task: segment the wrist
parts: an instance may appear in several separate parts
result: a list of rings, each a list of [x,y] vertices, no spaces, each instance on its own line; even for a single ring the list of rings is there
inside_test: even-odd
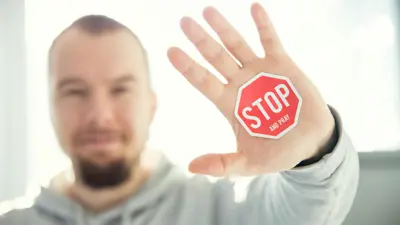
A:
[[[303,160],[295,167],[299,167],[313,164],[319,161],[327,154],[331,153],[334,149],[335,148],[339,138],[339,133],[336,121],[332,115],[328,132],[325,132],[326,135],[323,137],[317,146],[314,151],[313,151]]]

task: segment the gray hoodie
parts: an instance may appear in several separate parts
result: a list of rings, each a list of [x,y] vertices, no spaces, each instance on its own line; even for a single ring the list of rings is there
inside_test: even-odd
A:
[[[352,205],[358,185],[359,171],[358,156],[348,137],[343,130],[341,120],[336,112],[332,111],[338,124],[340,137],[334,151],[315,164],[279,173],[255,177],[247,187],[247,196],[240,201],[236,200],[235,184],[224,178],[213,183],[203,176],[188,177],[182,170],[172,164],[165,158],[147,182],[133,195],[122,204],[110,210],[97,214],[87,212],[76,202],[64,196],[58,194],[50,188],[42,188],[40,195],[37,197],[33,206],[25,209],[11,210],[0,217],[0,225],[240,225],[338,225],[342,224]]]

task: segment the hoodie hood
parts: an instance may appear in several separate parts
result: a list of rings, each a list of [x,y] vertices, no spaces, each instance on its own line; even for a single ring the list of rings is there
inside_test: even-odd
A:
[[[118,206],[101,213],[93,214],[86,212],[84,208],[78,203],[71,199],[58,193],[54,190],[50,188],[42,188],[41,192],[35,202],[35,207],[39,210],[53,218],[57,221],[69,224],[83,225],[87,223],[86,220],[90,220],[94,224],[102,224],[111,221],[121,221],[115,224],[127,225],[132,223],[131,219],[132,215],[144,209],[152,208],[151,206],[158,203],[161,199],[169,194],[175,189],[179,189],[184,183],[187,178],[180,168],[175,166],[163,155],[159,164],[147,181],[126,201]]]

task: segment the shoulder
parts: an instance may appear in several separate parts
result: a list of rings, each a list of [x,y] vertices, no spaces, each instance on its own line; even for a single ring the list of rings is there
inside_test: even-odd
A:
[[[1,202],[0,203],[0,225],[11,225],[28,224],[27,220],[28,220],[34,215],[33,200],[30,199],[25,197],[22,197],[17,199],[9,201]]]

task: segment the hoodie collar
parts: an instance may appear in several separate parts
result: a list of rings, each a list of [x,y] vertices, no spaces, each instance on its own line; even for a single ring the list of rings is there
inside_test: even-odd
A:
[[[173,189],[177,188],[183,184],[186,178],[184,172],[174,165],[173,165],[163,154],[159,164],[147,181],[126,201],[120,205],[104,212],[100,213],[95,216],[96,220],[101,221],[107,221],[118,217],[122,217],[123,224],[128,223],[131,215],[135,211],[154,204],[167,193]],[[80,225],[84,223],[85,212],[81,205],[77,202],[57,192],[51,188],[46,188],[42,187],[41,192],[35,202],[35,206],[44,211],[49,215],[66,221],[74,221]]]

